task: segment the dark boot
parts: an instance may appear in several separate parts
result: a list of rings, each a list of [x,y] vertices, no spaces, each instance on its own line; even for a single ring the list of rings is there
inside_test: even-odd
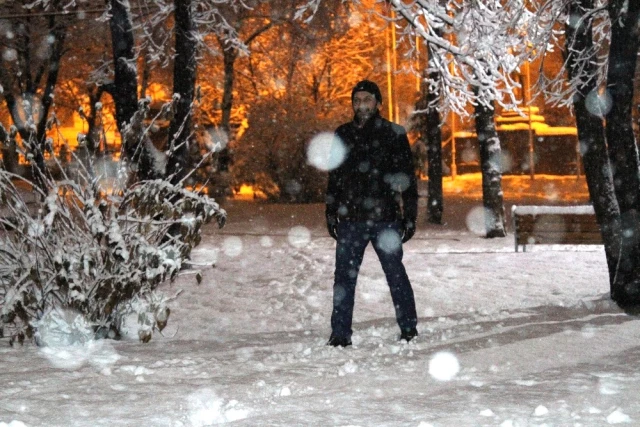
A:
[[[332,335],[327,343],[328,346],[339,347],[345,347],[353,345],[350,338],[342,337]]]
[[[401,333],[400,340],[404,340],[407,342],[409,342],[417,336],[418,336],[418,332],[416,328],[411,328],[406,330],[402,330]]]

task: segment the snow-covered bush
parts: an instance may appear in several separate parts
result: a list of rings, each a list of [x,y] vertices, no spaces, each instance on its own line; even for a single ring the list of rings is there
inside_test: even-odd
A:
[[[199,243],[201,227],[213,219],[222,227],[227,215],[212,199],[163,180],[141,181],[127,187],[108,188],[98,179],[88,179],[89,173],[79,174],[77,178],[49,182],[44,190],[0,167],[0,336],[9,336],[11,343],[37,337],[39,323],[57,312],[76,313],[89,323],[94,338],[121,336],[125,318],[137,313],[140,339],[147,342],[155,330],[162,330],[168,319],[167,297],[153,291],[165,280],[173,281],[189,256],[190,250]],[[52,316],[59,320],[66,316]]]

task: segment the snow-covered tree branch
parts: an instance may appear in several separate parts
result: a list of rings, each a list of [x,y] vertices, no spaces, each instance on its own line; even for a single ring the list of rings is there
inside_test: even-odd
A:
[[[431,89],[440,95],[440,111],[452,111],[464,116],[469,115],[468,106],[480,103],[488,107],[493,100],[504,108],[514,109],[523,103],[516,95],[522,87],[514,74],[523,63],[535,55],[535,45],[530,41],[532,13],[521,1],[511,0],[506,2],[448,1],[445,6],[434,0],[418,0],[414,1],[390,0],[393,7],[404,20],[395,22],[402,28],[402,34],[410,40],[415,33],[429,46],[432,57],[430,65],[440,76],[437,82],[431,82]]]

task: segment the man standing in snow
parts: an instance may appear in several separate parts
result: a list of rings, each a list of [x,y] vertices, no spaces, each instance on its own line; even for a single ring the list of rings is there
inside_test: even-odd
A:
[[[378,110],[383,100],[378,85],[364,79],[353,88],[351,97],[354,114],[354,120],[337,128],[335,134],[346,150],[346,157],[339,167],[330,171],[326,196],[326,217],[329,234],[337,241],[331,336],[327,345],[345,347],[351,345],[352,321],[356,281],[366,248],[370,241],[380,261],[389,286],[402,339],[408,341],[417,336],[417,318],[413,291],[402,261],[403,253],[402,244],[410,239],[415,231],[417,212],[417,185],[410,148],[405,129],[381,117]]]

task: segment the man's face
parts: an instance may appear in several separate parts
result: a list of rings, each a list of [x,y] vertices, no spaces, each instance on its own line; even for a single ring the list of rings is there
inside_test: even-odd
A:
[[[363,124],[370,118],[374,115],[378,108],[378,103],[374,95],[368,92],[364,91],[359,91],[354,94],[352,102],[353,109],[358,123]]]

